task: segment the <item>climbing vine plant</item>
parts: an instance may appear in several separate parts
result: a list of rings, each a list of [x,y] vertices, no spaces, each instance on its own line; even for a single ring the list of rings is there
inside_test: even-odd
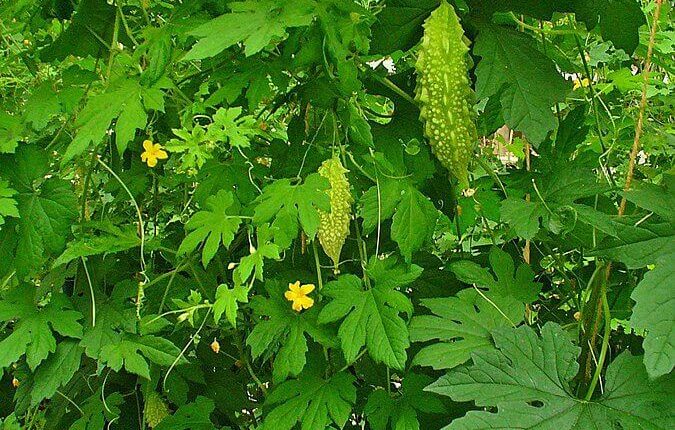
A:
[[[672,429],[675,350],[675,201],[673,103],[675,36],[670,2],[626,0],[527,1],[427,0],[19,0],[0,4],[0,429],[312,430],[335,429]]]

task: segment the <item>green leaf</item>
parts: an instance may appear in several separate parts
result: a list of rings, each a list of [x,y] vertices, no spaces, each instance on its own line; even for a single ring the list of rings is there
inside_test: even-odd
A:
[[[79,4],[70,24],[64,31],[60,33],[58,38],[41,52],[40,56],[43,61],[53,61],[57,59],[63,59],[70,54],[81,57],[107,57],[115,26],[116,9],[113,5],[97,0],[83,0]],[[128,38],[124,37],[124,43]]]
[[[373,37],[371,44],[371,54],[389,54],[397,50],[406,51],[411,48],[420,40],[422,32],[422,24],[430,12],[438,6],[438,0],[389,0],[384,3],[385,7],[377,16],[377,20],[372,29]]]
[[[423,299],[420,303],[431,311],[433,315],[418,315],[413,318],[410,325],[411,341],[418,342],[438,341],[422,348],[414,358],[413,364],[431,367],[435,369],[449,369],[468,361],[472,352],[482,349],[489,349],[493,347],[490,333],[492,329],[500,327],[509,327],[522,321],[524,313],[524,306],[512,298],[488,292],[481,294],[472,289],[464,289],[454,297]]]
[[[17,207],[17,203],[13,196],[17,194],[16,190],[10,188],[7,181],[0,180],[0,225],[4,224],[5,220],[4,216],[5,217],[19,217],[20,215]]]
[[[48,124],[52,116],[60,113],[61,109],[57,92],[53,87],[54,83],[47,81],[36,88],[27,101],[24,113],[24,120],[28,123],[32,123],[34,129],[38,131],[43,130]]]
[[[451,264],[450,268],[462,282],[490,289],[484,292],[474,289],[462,289],[455,297],[424,299],[420,302],[431,311],[433,315],[418,315],[413,318],[410,325],[411,341],[424,342],[436,340],[440,342],[423,347],[413,360],[413,364],[432,367],[436,369],[448,369],[464,363],[470,358],[472,351],[493,347],[490,333],[494,328],[515,326],[524,320],[524,303],[532,302],[537,299],[541,286],[533,281],[535,275],[527,264],[521,264],[516,271],[510,255],[494,246],[490,253],[490,260],[496,279],[484,268],[470,261],[459,261]]]
[[[251,307],[258,318],[254,327],[246,340],[246,344],[251,347],[251,353],[254,359],[261,357],[265,352],[269,355],[278,350],[272,367],[274,381],[278,382],[300,374],[306,363],[306,354],[308,350],[306,335],[310,336],[316,341],[325,346],[331,346],[333,342],[332,337],[328,331],[317,324],[317,308],[312,308],[299,312],[292,310],[291,303],[284,298],[284,287],[279,284],[268,282],[265,287],[270,297],[255,296],[251,301]]]
[[[328,180],[317,173],[313,173],[307,176],[303,184],[292,185],[291,179],[279,179],[265,187],[262,195],[258,198],[254,213],[253,222],[258,225],[272,221],[272,228],[283,233],[284,238],[295,238],[298,234],[298,222],[309,238],[313,238],[317,233],[319,222],[318,209],[330,212],[330,201],[326,191],[329,187]],[[284,240],[284,244],[291,244]]]
[[[254,116],[250,115],[241,115],[242,111],[242,107],[234,107],[228,109],[220,108],[213,116],[213,123],[209,125],[207,135],[215,141],[228,142],[231,147],[236,148],[248,148],[253,137],[263,134]]]
[[[287,28],[305,26],[310,24],[314,15],[315,3],[311,0],[300,0],[289,3],[284,3],[277,0],[270,0],[254,1],[249,0],[241,2],[233,2],[228,5],[232,12],[220,16],[192,30],[190,34],[200,39],[185,56],[184,60],[202,59],[214,56],[231,46],[239,42],[243,42],[246,56],[250,56],[262,50],[273,40],[285,38]]]
[[[655,268],[646,273],[643,279],[633,291],[631,297],[636,303],[633,309],[630,321],[632,327],[637,330],[646,330],[646,335],[643,346],[645,352],[644,361],[647,372],[652,379],[670,373],[675,365],[675,308],[673,304],[675,300],[675,254],[668,254],[658,259]]]
[[[396,213],[396,208],[406,187],[406,182],[382,177],[379,180],[379,186],[374,186],[367,190],[360,198],[360,209],[359,213],[363,220],[363,234],[370,234],[377,226],[386,220],[391,218]]]
[[[105,427],[106,422],[110,422],[118,418],[120,414],[120,405],[123,403],[124,399],[120,393],[114,392],[109,395],[104,399],[100,393],[96,393],[88,398],[82,403],[80,403],[80,407],[83,413],[72,425],[69,430],[99,430]]]
[[[420,424],[418,418],[418,412],[429,413],[445,413],[445,407],[438,397],[422,390],[433,380],[426,375],[410,373],[403,378],[400,390],[400,396],[392,397],[387,391],[380,389],[374,390],[368,398],[364,411],[369,424],[373,430],[385,430],[389,428],[396,430],[420,430]]]
[[[576,0],[572,2],[577,18],[585,23],[588,29],[592,29],[599,25],[603,39],[612,41],[615,47],[623,50],[630,54],[635,50],[639,42],[638,28],[647,22],[638,1],[632,0]]]
[[[59,343],[54,354],[44,361],[37,369],[34,376],[34,383],[30,394],[33,405],[37,405],[44,399],[50,399],[60,387],[68,383],[80,367],[82,350],[77,341],[71,340],[67,340]]]
[[[569,89],[554,63],[535,48],[535,41],[522,33],[505,28],[492,25],[482,25],[475,42],[474,53],[482,58],[476,69],[476,90],[478,99],[483,99],[500,94],[503,117],[511,129],[522,131],[531,143],[536,145],[543,141],[547,134],[555,128],[557,122],[552,110],[554,104],[563,100]]]
[[[21,426],[14,413],[11,413],[11,414],[4,418],[5,419],[0,419],[0,424],[3,424],[0,428],[0,430],[22,430]]]
[[[348,124],[349,139],[357,144],[369,147],[373,147],[373,138],[370,126],[358,107],[355,103],[349,103],[346,117],[346,121]]]
[[[151,87],[163,76],[171,62],[172,47],[170,26],[166,26],[158,28],[149,26],[144,29],[145,42],[137,49],[136,54],[144,53],[149,60],[148,64],[141,76],[140,82],[146,87]]]
[[[355,380],[353,376],[343,371],[334,375],[328,380],[309,374],[303,374],[299,379],[287,381],[276,387],[267,398],[265,405],[272,408],[265,418],[262,428],[264,430],[292,430],[299,422],[301,430],[324,430],[332,427],[333,422],[339,428],[343,428],[350,416],[353,405],[356,400],[356,389],[354,385]]]
[[[675,224],[675,189],[668,187],[663,187],[644,182],[634,181],[630,190],[623,193],[627,200],[632,202],[638,206],[655,213],[664,219]]]
[[[270,242],[271,238],[271,230],[266,223],[257,228],[257,242],[258,248],[250,248],[250,254],[241,258],[240,262],[233,275],[234,281],[239,285],[243,284],[247,282],[253,272],[256,279],[263,281],[264,263],[264,259],[280,259],[279,248],[276,244]]]
[[[209,197],[206,202],[204,210],[195,213],[184,227],[190,232],[182,242],[178,250],[178,255],[183,255],[194,250],[203,242],[202,257],[202,263],[205,268],[213,258],[221,245],[228,248],[242,220],[238,215],[240,206],[234,197],[233,193],[225,190],[220,190],[217,194]]]
[[[454,272],[458,279],[466,283],[488,288],[493,292],[505,296],[510,296],[523,303],[530,303],[537,299],[542,285],[534,281],[535,274],[528,264],[521,263],[515,271],[514,261],[509,254],[497,247],[492,247],[489,254],[489,260],[496,278],[492,277],[487,270],[470,261],[464,260],[450,264],[450,269]]]
[[[141,242],[137,232],[137,226],[133,225],[119,226],[111,224],[92,224],[92,226],[99,230],[102,234],[98,235],[91,234],[85,234],[81,235],[67,245],[66,249],[54,262],[52,266],[56,267],[60,265],[66,264],[73,260],[84,257],[103,254],[105,255],[126,250],[140,246]]]
[[[236,319],[238,307],[238,302],[244,303],[248,303],[248,289],[241,286],[236,286],[230,289],[224,283],[218,286],[216,293],[215,301],[213,305],[214,321],[217,324],[224,312],[227,319],[234,328],[236,328]]]
[[[56,340],[53,331],[65,337],[78,338],[82,337],[82,326],[78,321],[83,317],[80,313],[71,309],[71,304],[63,294],[54,294],[44,307],[38,308],[33,301],[33,292],[30,286],[23,285],[9,291],[0,301],[0,321],[19,320],[14,323],[12,332],[0,342],[0,370],[17,361],[25,354],[27,363],[30,369],[34,370],[49,354],[56,351]]]
[[[396,257],[392,256],[382,259],[374,255],[369,261],[366,270],[369,278],[373,280],[380,288],[387,289],[391,289],[407,285],[415,281],[423,273],[423,268],[415,264],[407,265],[399,263]]]
[[[142,90],[138,82],[130,79],[120,79],[105,93],[91,97],[86,105],[78,115],[75,125],[78,129],[76,135],[65,151],[62,162],[65,163],[84,152],[91,144],[98,145],[104,138],[113,120],[117,119],[116,127],[116,143],[120,156],[124,152],[129,141],[133,139],[136,129],[146,127],[147,115],[141,101],[141,94]]]
[[[185,128],[171,130],[176,137],[169,140],[166,145],[167,151],[180,154],[178,172],[183,173],[194,174],[209,160],[213,158],[215,143],[209,139],[204,128],[198,125],[189,130]]]
[[[170,341],[166,339],[150,335],[141,336],[135,335],[125,334],[116,343],[104,345],[101,349],[99,356],[100,362],[106,365],[115,371],[119,371],[124,365],[124,369],[130,373],[136,374],[149,380],[150,378],[150,370],[146,359],[153,363],[163,366],[169,366],[173,364],[182,352]],[[182,356],[177,362],[177,364],[183,364],[188,361]]]
[[[369,354],[374,360],[396,369],[404,369],[407,358],[406,350],[409,346],[408,333],[405,321],[398,314],[402,312],[410,312],[412,306],[407,296],[391,288],[377,286],[364,290],[361,279],[353,275],[344,275],[324,286],[322,294],[333,299],[322,310],[319,316],[319,322],[324,324],[342,320],[338,332],[345,358],[348,364],[354,362],[363,346],[367,346]]]
[[[522,428],[531,428],[557,430],[622,428],[627,429],[669,429],[675,425],[675,416],[671,399],[674,393],[672,379],[667,378],[650,382],[640,358],[625,352],[618,356],[607,369],[603,395],[589,402],[580,400],[569,394],[570,383],[578,371],[577,357],[579,350],[560,326],[554,323],[546,323],[539,338],[531,327],[525,326],[515,329],[496,329],[493,334],[497,349],[476,351],[472,355],[473,365],[454,369],[426,389],[450,397],[455,401],[474,401],[480,408],[496,408],[496,412],[482,410],[468,412],[464,417],[452,421],[445,429],[452,430]]]
[[[194,402],[182,406],[173,414],[163,419],[153,430],[212,430],[216,428],[210,419],[210,415],[214,412],[215,404],[213,400],[199,395]]]
[[[541,285],[533,281],[535,275],[527,264],[521,264],[516,271],[511,256],[497,247],[493,247],[490,252],[490,264],[497,278],[492,276],[488,270],[470,261],[464,260],[452,263],[450,267],[460,281],[489,289],[485,292],[474,289],[461,290],[455,297],[447,297],[432,299],[422,299],[422,305],[430,310],[433,315],[419,315],[414,317],[410,324],[410,339],[415,342],[441,341],[424,347],[415,356],[413,363],[423,366],[430,366],[436,369],[450,369],[467,361],[473,351],[492,347],[491,330],[500,327],[511,327],[523,321],[525,310],[524,304],[537,300]]]
[[[419,250],[424,243],[430,240],[434,232],[438,211],[430,200],[423,194],[411,185],[402,191],[401,199],[396,208],[391,228],[391,237],[399,246],[401,253],[408,263],[411,259],[413,253]]]
[[[602,241],[595,250],[586,253],[590,256],[604,256],[614,261],[624,263],[630,269],[640,268],[653,263],[661,256],[675,254],[675,233],[670,223],[656,224],[643,223],[636,226],[633,222],[622,222],[618,220],[614,223],[618,237],[609,237]]]
[[[117,284],[109,298],[101,292],[96,293],[96,325],[89,324],[85,326],[80,345],[85,348],[85,352],[88,357],[99,360],[101,350],[105,345],[120,343],[123,332],[136,333],[136,309],[128,299],[136,293],[136,285],[132,282]]]
[[[6,172],[9,183],[18,193],[14,198],[17,202],[19,217],[16,224],[11,226],[16,245],[12,257],[13,266],[20,278],[24,278],[41,267],[48,257],[61,253],[70,234],[71,226],[78,217],[77,199],[68,182],[49,175],[49,157],[46,151],[33,145],[21,145],[14,157],[8,156],[0,157],[0,171]]]
[[[59,179],[47,179],[35,193],[20,193],[17,198],[19,205],[19,215],[18,240],[15,263],[19,274],[23,276],[40,267],[47,255],[54,255],[62,251],[72,223],[78,217],[76,197],[67,182]]]
[[[544,206],[537,202],[530,202],[520,199],[509,197],[501,202],[500,212],[501,220],[509,224],[514,230],[519,237],[529,240],[533,239],[540,228],[540,219],[544,217],[548,214]]]
[[[23,134],[25,133],[23,124],[20,117],[11,115],[3,111],[0,111],[0,153],[14,153],[19,143],[23,138]]]

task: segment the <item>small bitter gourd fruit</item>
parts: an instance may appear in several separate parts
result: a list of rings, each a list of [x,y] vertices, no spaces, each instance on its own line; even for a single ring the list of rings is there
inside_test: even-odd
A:
[[[324,161],[318,170],[319,174],[328,179],[330,187],[327,191],[330,202],[330,212],[319,210],[320,222],[318,232],[318,239],[325,253],[332,259],[337,273],[341,250],[349,233],[349,227],[351,216],[351,207],[354,201],[350,191],[350,185],[346,175],[348,171],[342,164],[337,156]]]
[[[149,428],[154,428],[166,417],[170,414],[168,407],[160,395],[154,391],[150,391],[146,397],[144,408],[144,419]]]
[[[424,124],[424,131],[433,152],[442,164],[446,168],[458,179],[460,190],[468,189],[468,167],[477,138],[477,132],[473,118],[471,101],[473,97],[467,74],[467,59],[468,47],[464,40],[464,33],[454,9],[447,1],[442,0],[440,6],[434,10],[424,23],[424,33],[416,65],[417,76],[416,99],[420,105],[420,118]]]

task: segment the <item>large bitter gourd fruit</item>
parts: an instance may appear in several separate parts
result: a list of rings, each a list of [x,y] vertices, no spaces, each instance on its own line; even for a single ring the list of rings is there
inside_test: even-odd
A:
[[[441,163],[445,167],[458,179],[461,191],[468,188],[468,167],[477,139],[477,133],[472,112],[473,93],[467,75],[467,57],[468,47],[464,39],[464,32],[452,6],[442,0],[440,6],[434,10],[424,23],[424,34],[416,63],[417,77],[416,97],[421,109],[420,117],[424,124],[424,132],[434,153]]]
[[[350,185],[346,176],[348,170],[344,168],[338,157],[333,157],[324,161],[318,170],[319,174],[328,179],[330,186],[328,193],[330,201],[330,212],[319,210],[320,222],[318,232],[318,239],[324,251],[332,260],[337,273],[341,250],[349,233],[349,226],[351,215],[351,207],[354,200],[350,191]]]

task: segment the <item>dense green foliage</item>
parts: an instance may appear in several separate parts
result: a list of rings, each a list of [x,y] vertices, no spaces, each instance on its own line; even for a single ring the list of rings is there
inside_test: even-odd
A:
[[[675,38],[670,4],[635,0],[518,1],[440,0],[0,0],[0,430],[69,429],[81,430],[348,429],[665,429],[675,428],[673,367],[675,363],[675,134],[673,129]]]

